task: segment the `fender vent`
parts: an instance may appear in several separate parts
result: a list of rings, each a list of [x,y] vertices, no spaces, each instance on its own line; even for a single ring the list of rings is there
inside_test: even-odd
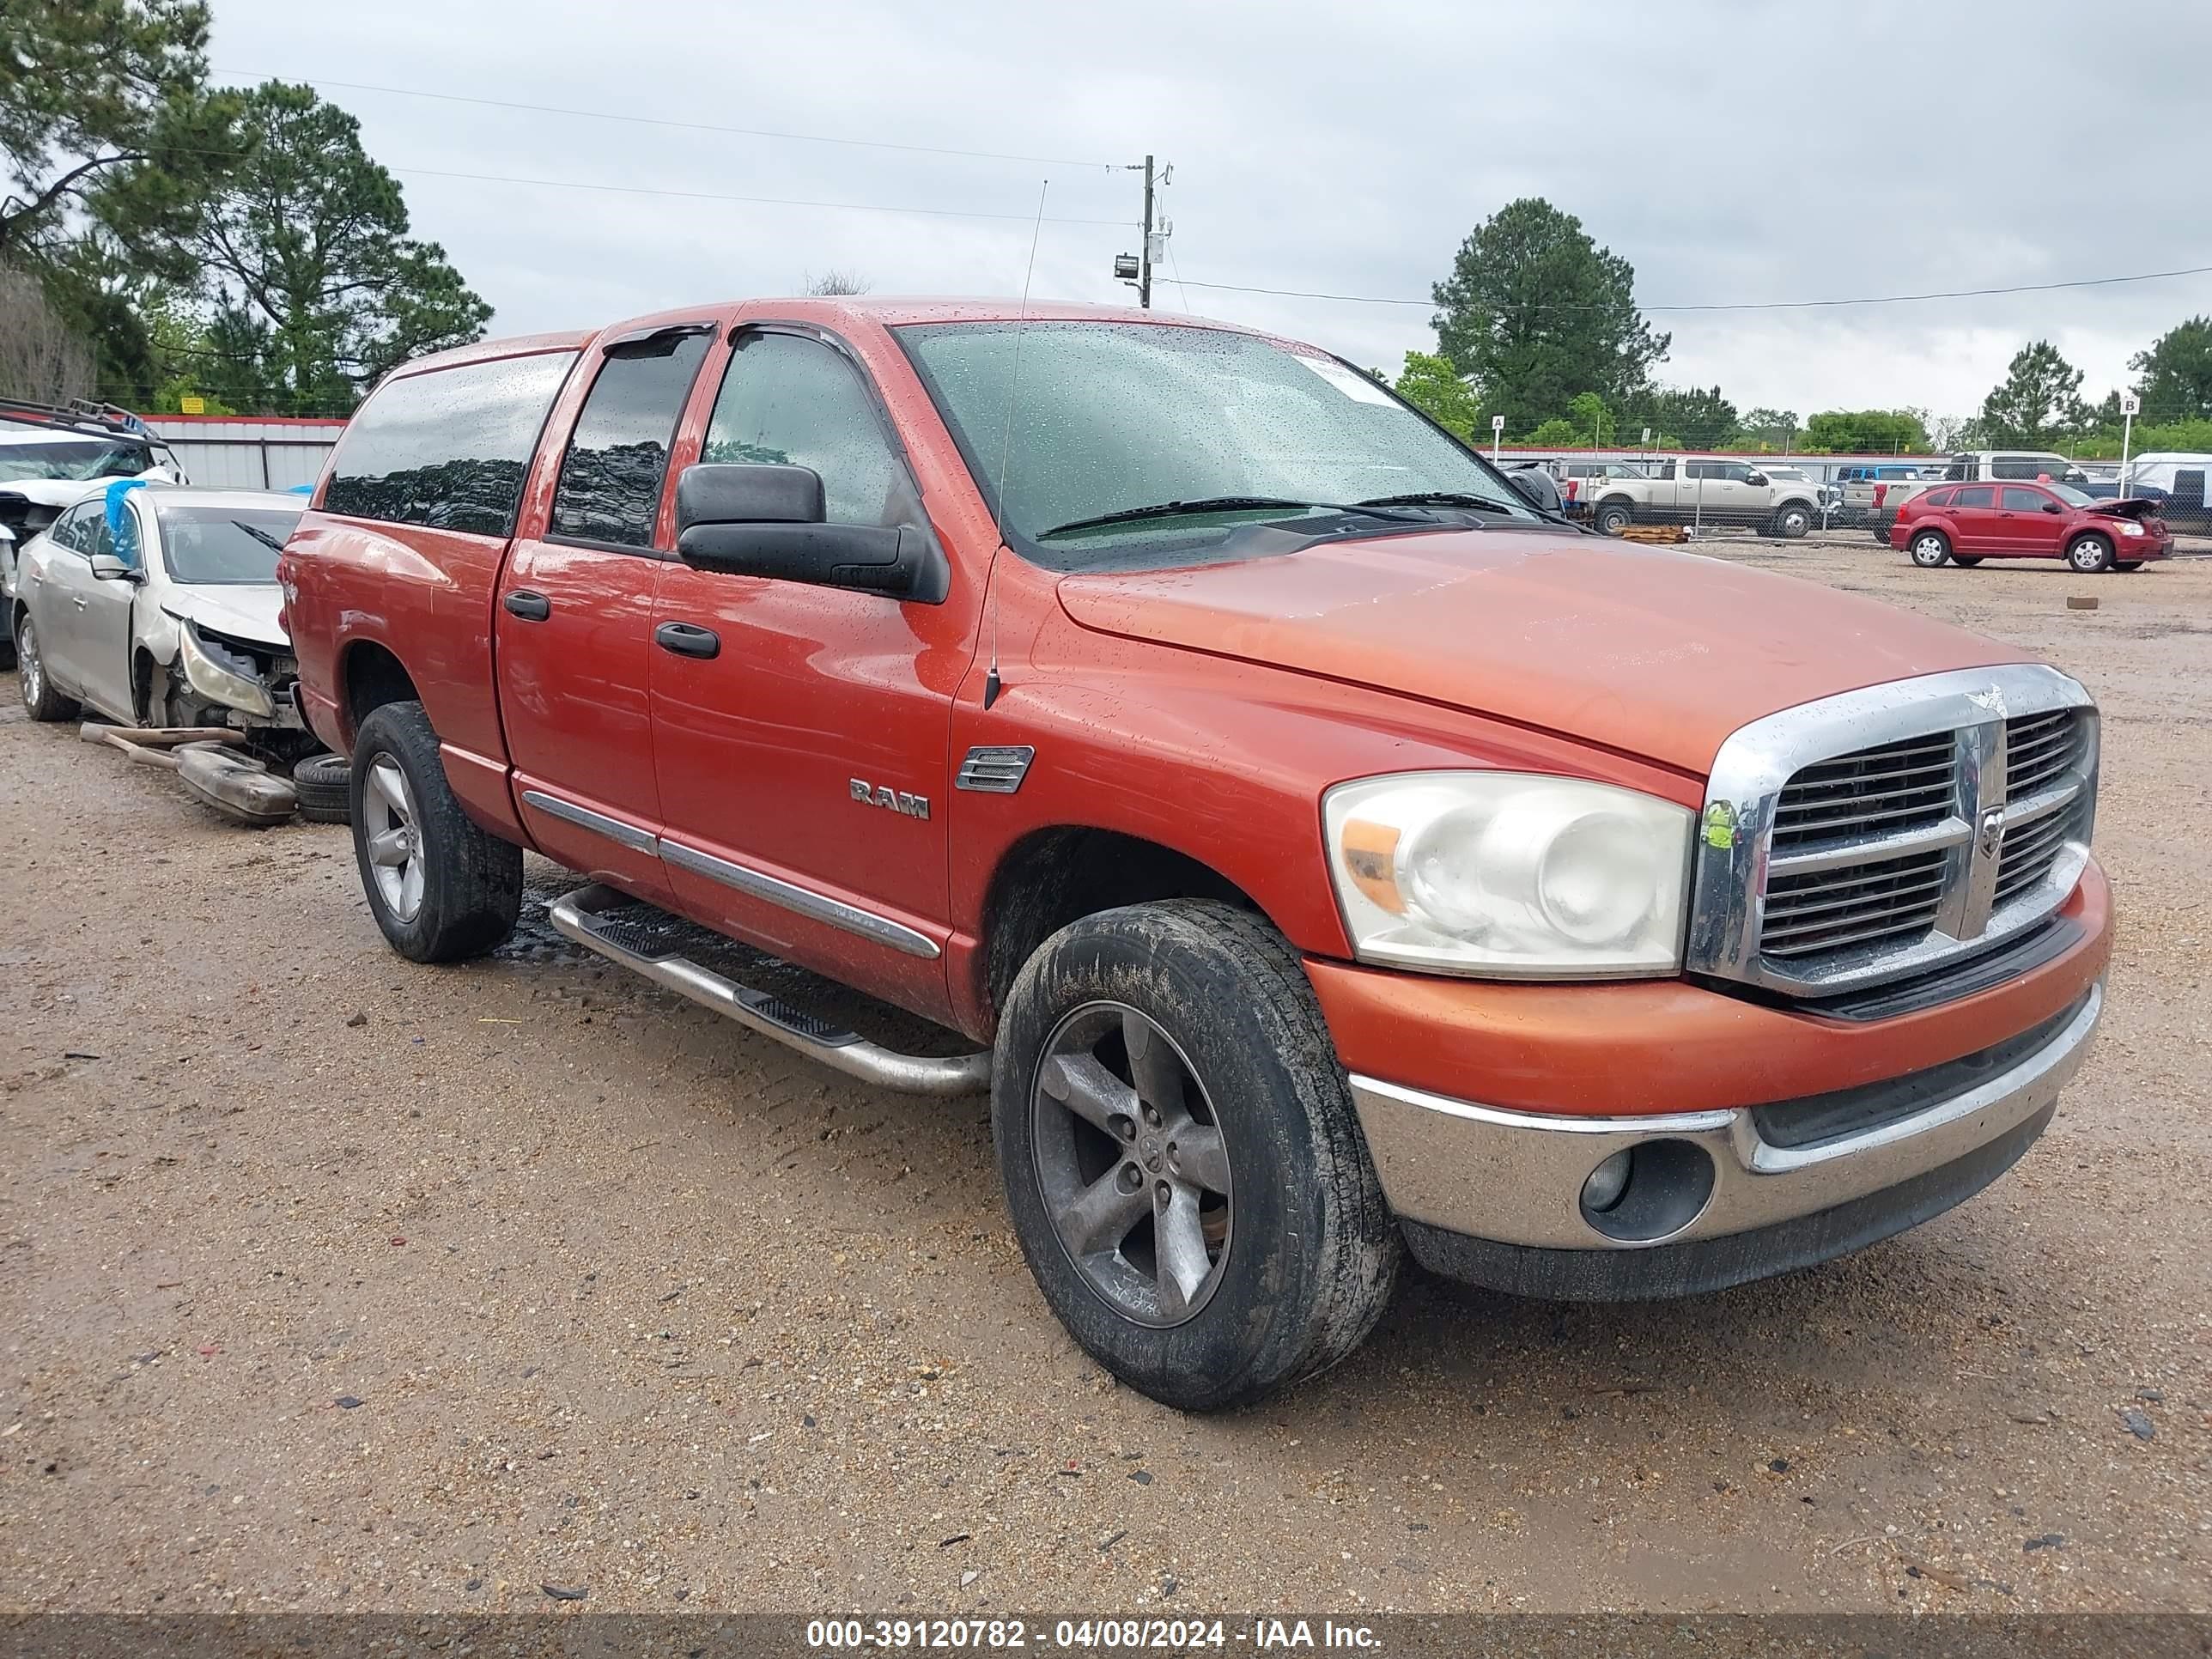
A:
[[[1018,791],[1036,754],[1033,745],[1012,746],[978,746],[971,748],[960,766],[956,779],[956,788],[972,792],[1012,794]]]

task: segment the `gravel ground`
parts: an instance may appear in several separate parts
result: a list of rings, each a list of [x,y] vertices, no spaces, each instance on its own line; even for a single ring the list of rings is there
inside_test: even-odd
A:
[[[2047,1139],[2008,1179],[1954,1213],[1837,1265],[1700,1300],[1620,1309],[1527,1304],[1417,1279],[1359,1356],[1319,1381],[1246,1414],[1189,1419],[1113,1385],[1049,1320],[1006,1227],[980,1101],[933,1105],[871,1091],[574,953],[538,922],[492,961],[430,970],[389,955],[364,910],[343,830],[234,830],[190,805],[163,776],[27,722],[0,685],[0,826],[14,853],[0,1084],[8,1128],[0,1309],[0,1606],[41,1609],[517,1609],[553,1606],[544,1586],[588,1591],[590,1607],[921,1610],[1526,1609],[2204,1609],[2212,1607],[2212,1216],[2211,883],[2203,850],[2212,810],[2212,560],[2087,580],[2053,564],[1922,573],[1861,540],[1720,549],[1978,627],[2057,659],[2093,686],[2107,716],[2100,847],[2124,908],[2105,1033]]]

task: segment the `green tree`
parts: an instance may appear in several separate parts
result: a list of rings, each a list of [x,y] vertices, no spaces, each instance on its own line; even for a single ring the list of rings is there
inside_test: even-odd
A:
[[[2139,389],[2146,413],[2164,422],[2212,419],[2212,318],[2195,316],[2181,323],[2130,360],[2130,367],[2142,376]]]
[[[1883,454],[1927,453],[1933,447],[1923,417],[1914,410],[1831,410],[1814,414],[1807,420],[1806,437],[1808,447],[1831,453]]]
[[[1747,442],[1763,449],[1788,450],[1802,447],[1802,438],[1796,412],[1765,407],[1753,409],[1740,418],[1741,434]]]
[[[1544,422],[1519,441],[1531,447],[1551,449],[1569,448],[1585,445],[1589,441],[1587,434],[1570,420],[1556,416]]]
[[[1595,447],[1600,444],[1610,422],[1604,400],[1595,392],[1586,392],[1577,394],[1568,402],[1569,418],[1576,441]]]
[[[1739,428],[1736,410],[1717,386],[1709,389],[1657,387],[1649,389],[1623,408],[1620,426],[1625,430],[1650,425],[1660,447],[1705,448],[1726,447],[1735,441]]]
[[[234,344],[246,323],[257,330],[258,368],[286,406],[295,412],[346,412],[381,373],[411,356],[482,337],[491,308],[465,284],[437,244],[413,240],[399,185],[361,146],[356,119],[305,87],[270,82],[248,93],[240,122],[250,158],[216,196],[195,240],[222,313],[235,313]]]
[[[1653,334],[1634,301],[1632,269],[1627,261],[1595,245],[1577,218],[1535,197],[1512,201],[1474,229],[1457,251],[1450,276],[1433,287],[1439,351],[1479,389],[1483,408],[1505,416],[1509,429],[1526,430],[1565,410],[1577,392],[1593,390],[1613,407],[1646,386],[1651,365],[1665,357],[1671,337]]]
[[[1472,442],[1481,410],[1474,391],[1444,356],[1410,351],[1406,354],[1404,369],[1395,384],[1396,392],[1463,440]]]
[[[2087,426],[2092,416],[2079,396],[2083,378],[2048,341],[2035,341],[2025,347],[2011,360],[2006,378],[1984,399],[1979,422],[1983,434],[1992,446],[2048,447]]]

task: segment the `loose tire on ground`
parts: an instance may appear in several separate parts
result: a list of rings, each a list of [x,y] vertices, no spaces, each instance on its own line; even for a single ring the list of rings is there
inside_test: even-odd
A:
[[[520,848],[489,835],[463,812],[444,775],[435,733],[417,701],[383,704],[362,720],[350,770],[349,805],[358,866],[372,914],[393,950],[411,960],[426,963],[456,961],[483,955],[507,938],[520,915],[523,860]]]
[[[1593,522],[1599,533],[1619,537],[1632,520],[1633,514],[1627,506],[1619,503],[1607,503],[1600,506],[1595,511]]]
[[[301,817],[311,822],[334,823],[350,823],[350,764],[344,757],[329,753],[307,756],[293,765],[292,776],[299,800]]]
[[[1908,556],[1917,567],[1930,569],[1940,568],[1952,558],[1949,541],[1941,532],[1930,530],[1914,533],[1908,544]]]
[[[1389,1305],[1403,1251],[1363,1139],[1341,1066],[1295,951],[1266,921],[1217,901],[1174,900],[1098,913],[1063,928],[1031,956],[1008,996],[997,1039],[992,1110],[994,1140],[1015,1231],[1047,1302],[1079,1344],[1114,1374],[1162,1403],[1194,1412],[1232,1407],[1332,1364],[1353,1351]]]
[[[15,640],[20,671],[19,688],[26,710],[33,721],[53,722],[76,719],[81,711],[77,702],[56,691],[40,653],[35,626],[27,610],[18,620]]]
[[[2113,568],[2113,544],[2101,534],[2092,532],[2077,538],[2067,547],[2066,558],[2070,568],[2080,574],[2098,574]]]

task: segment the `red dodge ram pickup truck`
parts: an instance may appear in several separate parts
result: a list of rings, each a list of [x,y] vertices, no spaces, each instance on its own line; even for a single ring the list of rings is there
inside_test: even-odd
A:
[[[280,565],[307,719],[351,760],[353,830],[369,910],[395,950],[425,963],[486,952],[516,923],[526,848],[591,878],[550,907],[553,924],[588,949],[860,1079],[929,1094],[987,1091],[1012,1220],[1050,1307],[1097,1359],[1158,1400],[1198,1410],[1240,1402],[1347,1355],[1385,1308],[1405,1253],[1458,1278],[1544,1297],[1612,1298],[1691,1293],[1830,1258],[1935,1216],[1999,1176],[2043,1131],[2098,1022],[2111,930],[2109,887],[2090,854],[2099,720],[2080,684],[2009,647],[1840,592],[1702,557],[1592,537],[1533,508],[1491,466],[1364,374],[1313,348],[1224,325],[1102,308],[832,299],[708,305],[579,332],[494,341],[408,364],[354,416]],[[917,1054],[863,1039],[744,980],[735,939],[966,1036]]]

